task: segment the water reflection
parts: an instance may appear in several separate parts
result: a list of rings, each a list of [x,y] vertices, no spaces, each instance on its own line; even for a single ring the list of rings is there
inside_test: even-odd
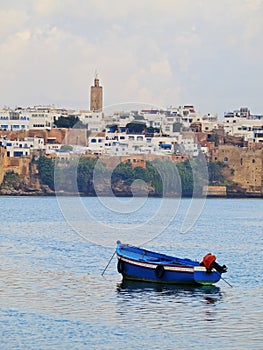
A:
[[[222,294],[219,287],[213,285],[209,286],[174,285],[166,284],[158,284],[142,282],[134,281],[123,280],[122,282],[117,284],[116,290],[119,297],[123,297],[136,298],[139,296],[141,298],[144,296],[148,296],[149,294],[156,295],[160,294],[164,296],[168,296],[181,298],[185,296],[188,298],[194,298],[202,296],[207,304],[214,304],[222,298]]]
[[[169,332],[176,333],[178,337],[184,330],[189,321],[193,322],[198,329],[205,329],[210,324],[215,323],[220,316],[219,309],[220,300],[224,297],[218,286],[200,286],[174,285],[156,284],[127,281],[123,281],[116,286],[116,312],[119,316],[122,323],[127,325],[131,322],[142,322],[147,325],[148,329],[153,330],[163,326]]]

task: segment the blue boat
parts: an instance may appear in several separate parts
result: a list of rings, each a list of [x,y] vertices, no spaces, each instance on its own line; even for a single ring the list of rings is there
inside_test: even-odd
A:
[[[154,283],[177,284],[200,285],[211,285],[219,281],[221,277],[221,273],[226,272],[227,269],[225,265],[221,266],[215,262],[215,256],[211,255],[210,253],[206,255],[201,263],[187,258],[180,258],[166,255],[144,249],[126,244],[123,244],[119,241],[117,241],[116,254],[118,259],[117,268],[118,272],[123,275],[123,280],[141,281]],[[212,263],[207,264],[206,257]]]

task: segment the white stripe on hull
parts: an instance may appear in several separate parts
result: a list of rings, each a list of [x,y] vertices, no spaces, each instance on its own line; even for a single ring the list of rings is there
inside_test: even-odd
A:
[[[171,271],[182,272],[193,273],[198,267],[198,271],[204,271],[205,273],[206,269],[205,268],[201,266],[189,267],[185,267],[162,265],[166,271]],[[118,255],[118,259],[119,259],[132,265],[143,267],[147,268],[154,269],[161,264],[155,264],[137,261],[126,258],[123,257]],[[199,270],[199,267],[200,268],[202,269]]]

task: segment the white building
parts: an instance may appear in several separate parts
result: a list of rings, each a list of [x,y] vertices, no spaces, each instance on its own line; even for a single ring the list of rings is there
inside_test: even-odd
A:
[[[7,139],[5,138],[7,137],[2,137],[0,140],[0,146],[4,147],[6,149],[8,158],[9,157],[13,157],[30,156],[31,151],[36,150],[43,150],[45,149],[44,140],[43,138],[34,137],[30,137],[26,138],[23,140],[17,140],[11,141]]]
[[[195,109],[193,105],[186,105],[176,108],[170,108],[165,111],[166,116],[163,120],[162,129],[163,134],[170,136],[176,135],[176,132],[178,132],[178,128],[177,124],[182,126],[182,130],[190,130],[191,126],[195,123],[196,124],[200,124],[200,131],[206,132],[210,132],[214,129],[217,129],[219,126],[218,118],[217,114],[213,114],[209,113],[205,114],[196,113]]]
[[[29,118],[29,129],[45,129],[49,130],[54,127],[53,126],[54,120],[58,117],[54,107],[53,108],[49,106],[36,106],[32,108],[28,108],[26,111],[27,115]]]
[[[85,125],[86,125],[87,129],[93,133],[95,133],[102,132],[105,128],[104,114],[102,112],[84,111],[80,111],[79,118],[81,122]]]
[[[178,154],[192,156],[196,157],[199,153],[199,148],[195,141],[193,133],[185,133],[183,134],[177,133],[177,136],[170,137],[162,136],[148,137],[142,134],[131,134],[114,132],[116,133],[102,133],[99,135],[89,137],[87,153],[100,155],[107,154],[117,156],[135,154],[153,154],[157,155],[174,154]]]
[[[263,125],[260,129],[258,127],[258,129],[256,128],[253,130],[254,136],[253,135],[254,139],[253,139],[256,143],[263,142]]]
[[[55,154],[60,151],[60,149],[62,145],[57,143],[47,143],[45,146],[45,152],[47,155],[51,154]]]
[[[240,108],[242,109],[232,112],[226,113],[224,116],[224,120],[223,125],[225,133],[229,135],[239,137],[243,137],[245,141],[257,141],[254,139],[260,139],[257,136],[261,133],[253,132],[263,128],[263,115],[251,115],[248,108]]]
[[[165,116],[161,111],[157,110],[142,110],[140,111],[141,117],[142,115],[144,119],[147,127],[151,127],[159,129],[161,129],[163,119]]]
[[[29,116],[21,109],[12,110],[10,109],[4,109],[0,110],[0,130],[15,131],[23,130],[27,130],[30,128],[29,123]]]

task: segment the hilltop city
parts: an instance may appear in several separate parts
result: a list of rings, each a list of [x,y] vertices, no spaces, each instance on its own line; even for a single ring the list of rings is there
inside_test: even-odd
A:
[[[250,197],[262,197],[263,193],[263,115],[254,115],[247,106],[225,113],[221,121],[216,114],[203,114],[197,113],[194,106],[189,104],[165,109],[120,110],[109,114],[103,111],[103,89],[97,75],[90,89],[90,109],[77,111],[53,106],[43,106],[7,108],[0,109],[0,174],[1,194],[26,194],[43,193],[43,187],[47,193],[52,192],[51,188],[44,187],[38,176],[39,169],[34,161],[40,156],[52,159],[59,159],[66,162],[80,154],[88,158],[102,158],[107,165],[114,164],[113,159],[117,157],[120,162],[131,164],[132,168],[139,167],[145,168],[147,162],[156,159],[168,159],[174,163],[183,163],[190,159],[195,159],[202,155],[206,158],[207,162],[213,164],[220,164],[223,170],[224,180],[210,178],[208,189],[208,195],[215,196],[225,196],[229,194]],[[7,180],[15,176],[27,185],[22,188],[13,188]]]

